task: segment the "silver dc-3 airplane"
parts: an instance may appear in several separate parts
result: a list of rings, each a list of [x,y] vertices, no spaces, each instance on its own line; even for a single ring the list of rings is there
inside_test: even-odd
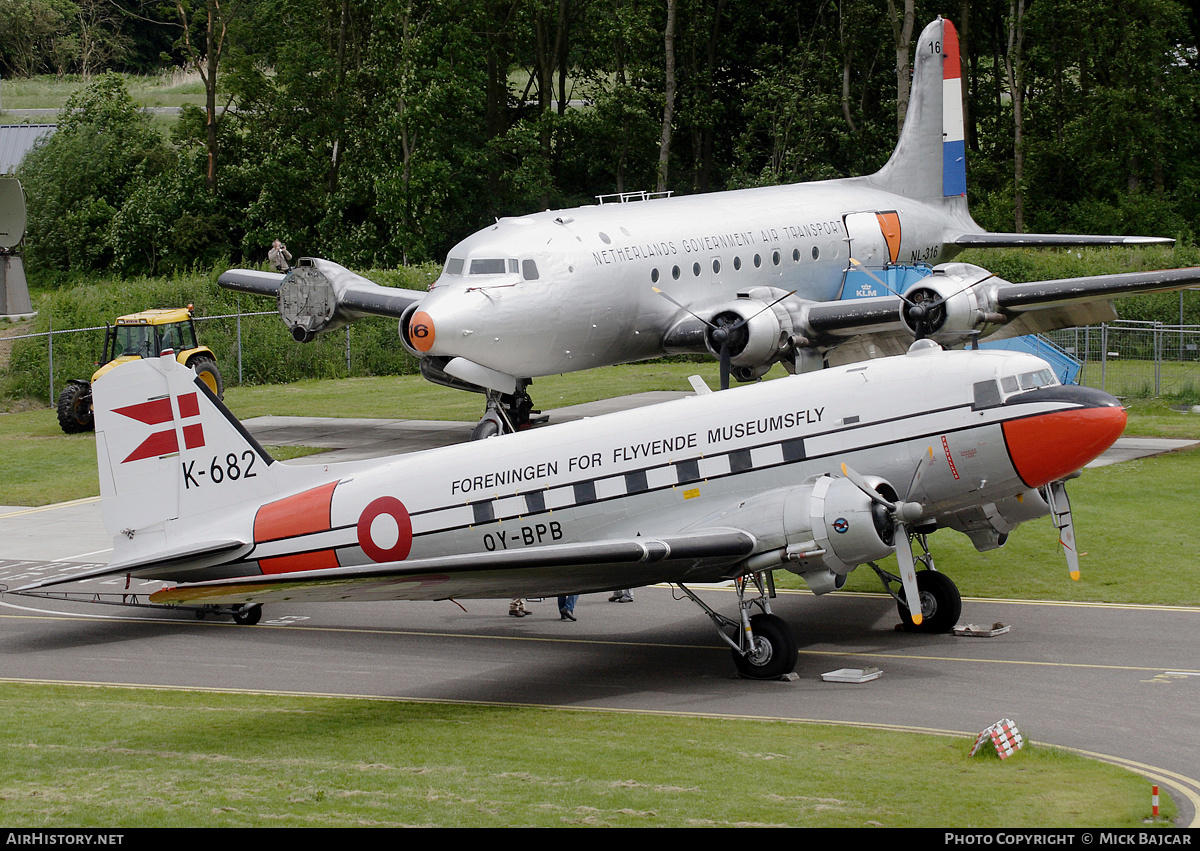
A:
[[[968,213],[958,38],[951,22],[939,18],[926,27],[918,40],[910,105],[897,147],[883,169],[869,176],[681,197],[624,196],[620,201],[500,220],[451,248],[442,273],[427,293],[383,287],[328,260],[306,258],[285,274],[235,268],[219,280],[227,288],[276,297],[280,315],[300,342],[370,314],[397,317],[403,344],[420,359],[421,374],[433,382],[487,394],[487,407],[475,437],[524,427],[534,408],[527,390],[532,378],[686,352],[709,352],[720,359],[722,380],[753,381],[779,362],[791,373],[903,352],[914,338],[930,338],[947,347],[1112,320],[1112,298],[1146,291],[1179,288],[1200,281],[1197,268],[1011,284],[974,265],[948,262],[966,247],[1059,246],[1171,242],[1149,237],[988,233]]]
[[[102,512],[115,549],[107,567],[66,570],[13,590],[31,595],[81,579],[115,576],[171,582],[147,601],[229,614],[241,623],[256,623],[270,601],[357,601],[540,597],[674,583],[705,610],[732,651],[737,670],[751,679],[775,678],[793,671],[798,648],[790,627],[771,611],[774,570],[794,571],[817,595],[836,590],[860,563],[874,568],[910,629],[942,633],[955,627],[962,605],[955,583],[934,569],[925,536],[938,527],[962,531],[982,550],[998,547],[1021,522],[1050,515],[1060,534],[1072,575],[1079,574],[1065,481],[1116,441],[1127,421],[1119,401],[1096,389],[1060,384],[1046,361],[1029,354],[994,350],[946,350],[921,339],[906,353],[711,393],[704,392],[660,405],[384,459],[297,466],[274,461],[195,375],[169,355],[120,365],[95,382],[94,401]],[[703,602],[690,585],[730,580],[736,585],[739,615],[727,618]],[[899,577],[875,564],[895,552]]]

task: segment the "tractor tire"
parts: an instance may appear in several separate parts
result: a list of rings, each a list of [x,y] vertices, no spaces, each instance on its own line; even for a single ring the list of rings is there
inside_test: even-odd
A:
[[[65,433],[70,434],[82,433],[94,430],[94,418],[90,383],[72,380],[60,393],[57,404],[57,415],[60,426]]]
[[[197,355],[189,360],[187,364],[205,384],[218,400],[223,400],[223,380],[216,363],[214,359],[206,355]]]

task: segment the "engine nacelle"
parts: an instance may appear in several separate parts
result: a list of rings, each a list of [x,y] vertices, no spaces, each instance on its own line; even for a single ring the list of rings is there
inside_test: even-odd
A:
[[[1039,489],[1029,489],[1018,495],[961,511],[942,519],[940,525],[962,532],[968,536],[977,550],[982,552],[997,548],[1005,543],[1010,532],[1023,522],[1047,516],[1050,512],[1050,506]]]
[[[905,302],[901,308],[900,319],[905,328],[917,338],[930,338],[945,346],[954,346],[977,336],[984,337],[1005,324],[1006,318],[997,312],[995,293],[997,288],[1008,283],[979,266],[963,263],[948,263],[935,267],[932,273],[904,293]]]
[[[748,380],[766,371],[787,347],[792,333],[791,320],[787,311],[772,302],[785,293],[774,289],[760,287],[739,295],[737,299],[719,306],[710,317],[710,326],[705,334],[705,345],[714,356],[720,357],[722,345],[727,347],[731,364],[739,380]],[[728,337],[723,344],[720,338],[721,333],[727,333]]]
[[[380,289],[379,285],[333,262],[317,258],[301,258],[297,266],[290,269],[278,287],[278,312],[297,342],[311,342],[318,334],[334,330],[370,314],[345,307],[343,302],[349,292]]]

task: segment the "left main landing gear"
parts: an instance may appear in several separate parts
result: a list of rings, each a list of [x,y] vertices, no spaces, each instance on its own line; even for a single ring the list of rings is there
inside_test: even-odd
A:
[[[739,602],[740,620],[735,621],[716,612],[682,584],[677,585],[691,600],[701,607],[714,623],[720,636],[731,648],[735,666],[742,677],[762,680],[777,679],[793,672],[796,664],[798,648],[793,632],[784,620],[771,613],[768,598],[775,595],[769,573],[755,573],[734,579]],[[746,594],[748,582],[757,589],[757,596],[747,598]],[[757,605],[761,613],[751,616],[749,612]]]

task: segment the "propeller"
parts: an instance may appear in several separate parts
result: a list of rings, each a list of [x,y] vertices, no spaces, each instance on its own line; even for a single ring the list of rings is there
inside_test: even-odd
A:
[[[851,256],[849,262],[868,276],[886,290],[899,298],[905,303],[904,316],[916,339],[923,339],[937,330],[945,322],[946,310],[945,305],[951,298],[976,286],[995,274],[991,273],[946,296],[940,296],[931,288],[919,286],[910,290],[908,295],[895,291],[876,275]]]
[[[794,289],[747,317],[741,318],[736,314],[725,312],[718,314],[711,320],[706,320],[662,290],[657,287],[652,287],[653,291],[704,324],[710,329],[709,338],[717,350],[720,364],[720,386],[722,390],[728,389],[731,366],[732,349],[736,348],[740,351],[747,343],[747,334],[743,331],[753,319],[795,293]]]
[[[901,500],[891,501],[886,499],[857,472],[843,463],[841,467],[842,474],[874,502],[886,509],[893,524],[893,539],[903,588],[911,619],[914,625],[920,625],[923,619],[922,610],[916,579],[915,563],[908,531],[909,525],[921,517],[924,508],[918,503]]]

